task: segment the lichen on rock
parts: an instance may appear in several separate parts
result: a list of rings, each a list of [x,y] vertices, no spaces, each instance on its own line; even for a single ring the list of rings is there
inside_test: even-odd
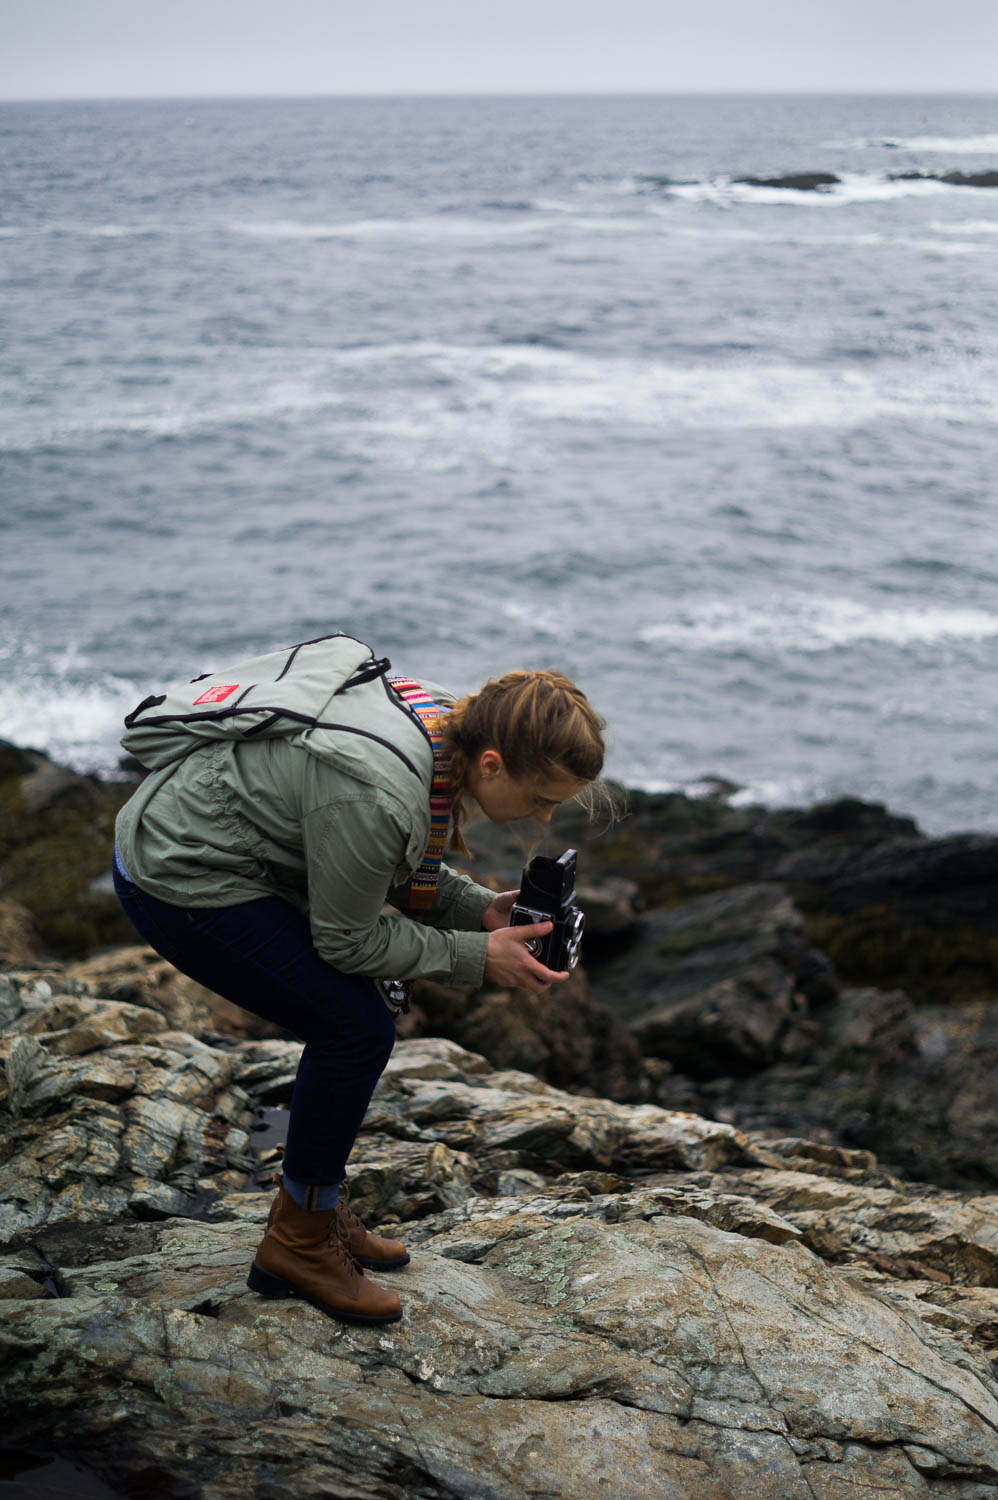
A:
[[[0,1093],[4,1251],[0,1252],[2,1415],[6,1441],[78,1454],[124,1494],[187,1494],[214,1500],[380,1497],[687,1497],[691,1500],[855,1500],[856,1495],[998,1497],[998,1387],[990,1330],[998,1325],[998,1200],[910,1186],[882,1171],[872,1154],[754,1133],[685,1112],[569,1094],[522,1071],[498,1068],[453,1042],[422,1037],[400,1043],[379,1086],[351,1165],[353,1206],[407,1241],[413,1261],[392,1280],[406,1309],[401,1324],[367,1329],[338,1324],[302,1302],[267,1303],[248,1290],[245,1277],[268,1211],[252,1129],[261,1101],[275,1108],[289,1097],[298,1045],[276,1039],[193,1038],[159,1010],[102,995],[54,970],[3,976],[5,1091]]]

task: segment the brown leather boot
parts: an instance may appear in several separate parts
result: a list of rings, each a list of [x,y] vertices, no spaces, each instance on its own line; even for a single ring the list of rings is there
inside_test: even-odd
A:
[[[368,1269],[387,1271],[399,1269],[410,1263],[410,1257],[401,1241],[384,1238],[370,1232],[356,1214],[348,1208],[349,1189],[345,1180],[340,1186],[340,1195],[336,1210],[337,1216],[347,1232],[350,1253],[359,1264]],[[277,1210],[280,1194],[271,1205],[268,1218],[268,1229],[272,1223]]]
[[[335,1210],[311,1211],[301,1208],[282,1186],[271,1212],[270,1223],[248,1275],[248,1287],[267,1298],[299,1297],[338,1320],[363,1324],[379,1324],[400,1320],[402,1307],[397,1297],[368,1278],[353,1259]]]
[[[398,1269],[408,1264],[411,1258],[401,1241],[386,1238],[368,1231],[362,1221],[348,1206],[349,1190],[346,1181],[340,1184],[339,1200],[334,1211],[345,1233],[350,1252],[356,1262],[363,1267],[379,1271],[388,1271]]]

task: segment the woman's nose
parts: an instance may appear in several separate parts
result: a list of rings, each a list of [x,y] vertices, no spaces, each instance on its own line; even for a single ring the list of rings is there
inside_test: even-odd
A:
[[[545,824],[550,823],[552,818],[554,809],[549,806],[538,811],[536,815],[537,820]]]

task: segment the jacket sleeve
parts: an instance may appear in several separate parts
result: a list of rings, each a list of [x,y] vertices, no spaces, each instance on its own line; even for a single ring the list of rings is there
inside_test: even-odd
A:
[[[484,975],[488,936],[484,931],[446,930],[422,925],[397,912],[381,912],[404,856],[410,833],[401,807],[371,787],[311,810],[303,820],[303,839],[307,865],[310,924],[316,949],[329,964],[345,972],[395,978],[434,977],[456,983],[480,984]]]
[[[456,873],[445,863],[441,865],[435,899],[426,917],[427,924],[439,928],[454,928],[464,930],[481,931],[482,915],[497,895],[494,891],[475,882],[469,875]]]

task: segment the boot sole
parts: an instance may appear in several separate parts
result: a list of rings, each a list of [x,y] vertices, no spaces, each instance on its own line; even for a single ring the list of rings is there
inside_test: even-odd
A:
[[[404,1256],[391,1261],[370,1259],[362,1257],[354,1257],[357,1263],[365,1269],[377,1271],[393,1271],[402,1268],[410,1263],[410,1256],[406,1253]]]
[[[365,1325],[377,1325],[400,1321],[402,1312],[377,1315],[369,1315],[351,1312],[325,1303],[286,1280],[263,1270],[254,1261],[247,1277],[247,1284],[250,1289],[269,1300],[296,1299],[305,1301],[327,1315],[340,1321]]]

